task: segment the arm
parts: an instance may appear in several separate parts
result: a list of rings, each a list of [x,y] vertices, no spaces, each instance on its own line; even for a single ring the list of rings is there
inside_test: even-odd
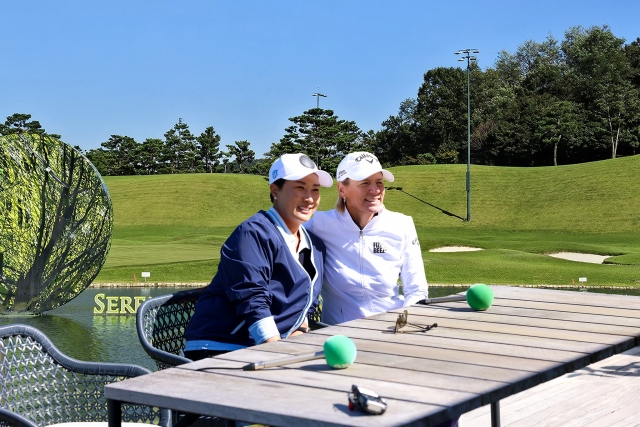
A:
[[[258,229],[248,226],[243,223],[225,243],[221,251],[221,261],[218,268],[224,273],[224,281],[230,285],[226,289],[226,295],[234,306],[238,317],[245,320],[251,336],[257,344],[275,338],[280,338],[280,334],[271,314],[270,308],[273,297],[268,285],[272,272],[272,261],[273,253],[276,249],[272,242]]]
[[[299,335],[303,335],[301,334],[305,333],[309,331],[304,331],[309,329],[307,322],[306,321],[300,325],[299,329],[292,332],[289,336],[289,337],[293,337]],[[280,335],[276,335],[265,340],[264,342],[271,342],[278,341],[282,339]]]
[[[403,262],[400,276],[403,286],[403,291],[405,299],[404,306],[408,306],[414,304],[428,296],[428,286],[425,274],[421,250],[414,223],[410,216],[406,225],[405,238],[405,249],[402,254]]]

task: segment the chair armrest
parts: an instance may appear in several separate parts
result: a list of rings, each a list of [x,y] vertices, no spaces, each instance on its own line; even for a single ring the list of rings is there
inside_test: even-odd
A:
[[[0,424],[15,427],[39,427],[39,426],[21,415],[3,408],[0,408]]]
[[[191,362],[190,359],[155,348],[151,343],[145,327],[145,319],[150,311],[159,308],[175,297],[170,294],[146,300],[138,309],[136,313],[136,328],[140,343],[145,351],[154,361],[171,366],[176,366]]]

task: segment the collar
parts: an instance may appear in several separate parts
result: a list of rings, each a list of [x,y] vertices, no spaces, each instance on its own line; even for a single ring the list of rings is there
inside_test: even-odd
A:
[[[384,204],[381,210],[373,215],[371,219],[365,226],[363,229],[360,229],[359,225],[355,222],[347,210],[346,206],[344,212],[340,213],[336,212],[348,226],[352,226],[359,230],[371,229],[376,227],[376,224],[380,221],[377,219],[384,215],[385,209],[386,211]]]
[[[296,252],[297,238],[288,228],[282,218],[273,206],[265,212],[272,220],[277,228],[281,233],[291,252],[295,256],[302,250],[306,248],[310,248],[310,244],[306,233],[304,227],[300,227],[298,232],[300,237],[300,243]]]

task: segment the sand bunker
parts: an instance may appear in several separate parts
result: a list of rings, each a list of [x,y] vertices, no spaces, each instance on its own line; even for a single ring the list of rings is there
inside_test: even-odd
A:
[[[479,251],[484,249],[482,248],[471,247],[465,246],[443,246],[445,247],[433,248],[435,249],[430,249],[429,252],[464,252]]]
[[[561,252],[557,253],[546,254],[552,257],[559,258],[572,261],[590,263],[599,264],[603,264],[604,260],[612,256],[604,255],[600,255],[580,253],[568,252]]]
[[[601,264],[608,258],[612,255],[599,255],[582,253],[568,252],[560,252],[558,253],[554,253],[546,254],[549,256],[566,260],[589,263]],[[470,252],[484,250],[482,248],[463,246],[444,246],[428,250],[431,252]]]

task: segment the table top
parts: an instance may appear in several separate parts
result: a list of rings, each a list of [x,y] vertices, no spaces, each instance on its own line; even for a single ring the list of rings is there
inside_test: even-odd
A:
[[[426,332],[395,334],[393,330],[399,310],[345,323],[284,340],[237,351],[109,385],[105,389],[105,396],[110,399],[277,426],[359,426],[434,425],[484,405],[491,403],[640,344],[640,297],[580,292],[494,286],[494,303],[487,311],[474,311],[464,301],[409,307],[409,322],[426,325],[437,323],[437,327]],[[241,371],[241,367],[250,362],[264,361],[319,351],[327,337],[339,334],[349,336],[355,343],[358,351],[355,363],[345,370],[332,369],[321,359],[257,371]],[[388,411],[379,416],[349,410],[347,396],[352,384],[373,390],[388,401]]]

